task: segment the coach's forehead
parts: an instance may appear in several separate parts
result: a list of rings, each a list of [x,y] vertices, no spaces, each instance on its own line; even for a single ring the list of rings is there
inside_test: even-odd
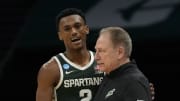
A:
[[[109,47],[110,44],[112,47],[112,41],[110,40],[110,36],[109,32],[101,32],[104,34],[100,34],[100,36],[98,38],[96,43],[96,47],[105,47],[103,48],[108,47]]]

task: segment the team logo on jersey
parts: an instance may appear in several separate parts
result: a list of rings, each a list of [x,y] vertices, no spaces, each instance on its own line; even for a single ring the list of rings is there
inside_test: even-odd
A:
[[[110,97],[111,96],[112,96],[116,89],[115,88],[109,91],[108,92],[105,97],[106,98]]]
[[[63,68],[66,70],[68,70],[70,68],[69,64],[63,64]]]
[[[73,70],[71,71],[65,71],[65,75],[66,73],[67,75],[73,73],[75,71]]]

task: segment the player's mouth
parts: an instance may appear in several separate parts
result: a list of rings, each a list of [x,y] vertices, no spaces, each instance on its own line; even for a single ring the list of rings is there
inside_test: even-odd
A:
[[[81,39],[79,38],[72,38],[71,41],[73,43],[80,43],[81,41]]]

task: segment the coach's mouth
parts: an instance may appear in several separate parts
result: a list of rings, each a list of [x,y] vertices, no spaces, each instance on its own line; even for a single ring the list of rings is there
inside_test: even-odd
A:
[[[104,63],[97,63],[96,69],[99,70],[103,64]]]

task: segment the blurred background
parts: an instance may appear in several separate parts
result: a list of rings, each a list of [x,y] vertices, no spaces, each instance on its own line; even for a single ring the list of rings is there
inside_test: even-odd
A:
[[[37,84],[36,79],[38,71],[42,64],[49,60],[53,56],[64,51],[64,46],[62,42],[58,40],[56,29],[55,17],[61,10],[70,7],[75,7],[81,9],[85,12],[87,19],[87,23],[91,30],[88,36],[87,45],[90,50],[94,50],[94,47],[100,28],[107,26],[122,26],[129,32],[133,40],[133,52],[132,56],[136,61],[139,67],[154,85],[155,87],[155,101],[172,101],[178,98],[179,84],[179,80],[178,76],[180,72],[178,68],[180,67],[180,53],[180,26],[180,0],[88,0],[90,1],[84,0],[1,0],[0,3],[0,83],[1,101],[8,101],[13,100],[24,101],[35,101],[35,96]]]

